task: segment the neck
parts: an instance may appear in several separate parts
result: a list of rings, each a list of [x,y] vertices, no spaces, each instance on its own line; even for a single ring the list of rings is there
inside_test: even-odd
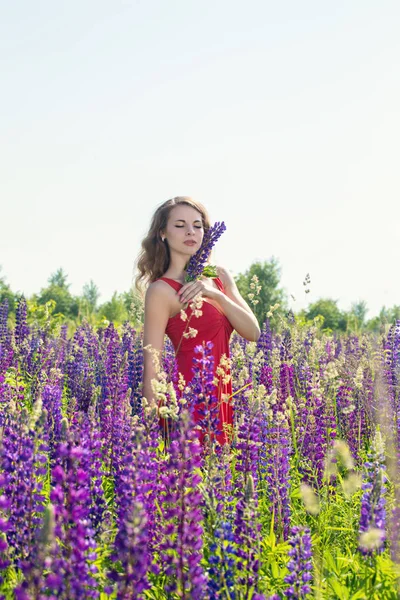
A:
[[[175,255],[171,253],[170,262],[169,266],[165,274],[165,276],[184,282],[185,277],[186,273],[185,267],[189,259],[187,256],[179,255]]]

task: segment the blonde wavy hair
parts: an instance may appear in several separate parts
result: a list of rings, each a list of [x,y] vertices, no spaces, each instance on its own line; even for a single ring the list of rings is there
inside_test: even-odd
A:
[[[204,206],[200,203],[187,196],[179,196],[170,199],[162,203],[157,209],[153,215],[148,233],[141,243],[142,248],[136,261],[138,273],[135,278],[135,285],[140,294],[143,294],[146,286],[161,277],[168,269],[170,262],[170,254],[167,239],[163,242],[161,238],[161,232],[165,230],[171,210],[178,205],[187,205],[197,210],[201,214],[204,233],[210,228],[210,219],[207,211]]]

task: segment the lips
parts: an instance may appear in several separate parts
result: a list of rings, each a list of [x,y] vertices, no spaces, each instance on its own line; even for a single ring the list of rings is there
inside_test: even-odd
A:
[[[185,241],[185,243],[184,241],[185,245],[189,246],[193,246],[197,244],[196,243],[195,241]]]

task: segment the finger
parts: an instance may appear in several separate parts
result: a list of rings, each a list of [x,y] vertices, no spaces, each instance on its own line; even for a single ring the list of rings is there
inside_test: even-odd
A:
[[[187,290],[190,290],[191,287],[197,283],[195,282],[191,282],[184,284],[177,292],[178,296],[181,296],[181,298],[183,293],[184,295]]]
[[[191,288],[185,293],[181,296],[181,302],[186,303],[184,302],[188,302],[197,295],[198,292],[195,290],[198,288]]]
[[[192,297],[190,292],[186,292],[188,293],[182,295],[180,299],[181,304],[182,303],[186,303],[189,302],[190,298]]]

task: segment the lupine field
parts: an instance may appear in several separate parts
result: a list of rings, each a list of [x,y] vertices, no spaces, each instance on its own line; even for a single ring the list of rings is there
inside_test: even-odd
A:
[[[4,599],[184,599],[275,600],[287,598],[392,599],[399,598],[400,525],[399,422],[400,414],[400,320],[378,335],[342,335],[323,332],[318,322],[303,325],[292,315],[269,314],[257,343],[232,335],[230,371],[235,419],[231,446],[214,444],[210,435],[201,447],[191,417],[192,407],[201,400],[206,409],[202,426],[211,432],[215,426],[213,368],[208,345],[198,346],[193,366],[194,379],[187,387],[177,375],[172,347],[166,342],[155,396],[163,401],[170,426],[166,437],[161,431],[156,405],[141,398],[143,352],[141,332],[126,321],[121,327],[81,325],[69,339],[65,323],[57,327],[29,325],[24,297],[18,303],[15,328],[9,325],[7,301],[0,306],[0,597]],[[227,360],[220,368],[229,377]]]

